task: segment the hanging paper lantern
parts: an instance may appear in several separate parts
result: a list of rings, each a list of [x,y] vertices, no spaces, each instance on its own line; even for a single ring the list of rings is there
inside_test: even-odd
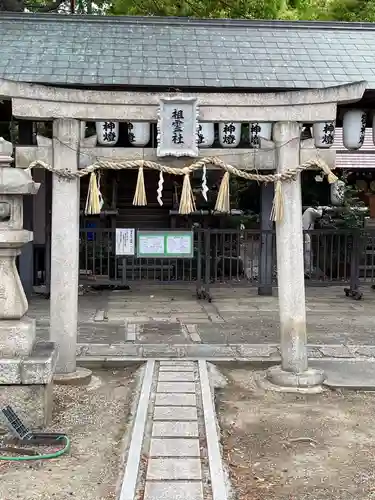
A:
[[[223,123],[219,123],[219,141],[222,146],[228,148],[234,148],[238,146],[241,138],[241,123],[229,122],[225,122]]]
[[[150,140],[150,122],[131,122],[128,126],[128,134],[129,142],[134,146],[142,147],[147,145]]]
[[[119,126],[118,122],[110,121],[106,121],[102,122],[96,122],[96,126],[97,140],[99,144],[104,145],[115,145],[118,141],[119,130]]]
[[[249,122],[249,139],[251,148],[259,148],[262,146],[261,142],[263,138],[264,139],[270,141],[272,134],[272,123],[268,122]]]
[[[345,147],[350,150],[357,150],[363,145],[365,136],[366,126],[366,113],[362,110],[350,110],[345,112],[343,120],[343,142]]]
[[[335,121],[330,121],[328,122],[319,122],[313,124],[313,135],[314,139],[315,147],[323,149],[330,148],[333,144],[334,140],[335,128]]]
[[[199,123],[198,127],[197,138],[198,146],[199,148],[210,147],[213,145],[214,139],[214,123],[210,122],[201,122],[203,123]]]
[[[341,180],[338,180],[330,185],[331,195],[331,201],[332,205],[339,206],[343,204],[345,191],[345,182]]]

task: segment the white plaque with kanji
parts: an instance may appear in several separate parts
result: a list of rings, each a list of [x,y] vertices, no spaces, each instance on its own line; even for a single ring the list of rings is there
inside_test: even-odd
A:
[[[116,256],[130,256],[135,254],[135,230],[132,228],[116,228]]]
[[[158,125],[158,133],[157,156],[160,157],[170,156],[181,157],[181,156],[194,157],[198,157],[198,107],[196,98],[173,97],[169,98],[160,98]]]

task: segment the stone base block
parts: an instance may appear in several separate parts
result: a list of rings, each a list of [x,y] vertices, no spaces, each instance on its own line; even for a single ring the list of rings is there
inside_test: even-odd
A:
[[[30,356],[23,358],[4,358],[0,359],[0,408],[10,405],[30,429],[40,429],[46,426],[50,420],[52,412],[53,394],[52,390],[53,386],[53,377],[57,360],[57,350],[54,343],[48,342],[41,342],[35,344]],[[7,428],[0,419],[0,431]]]
[[[45,428],[51,420],[53,403],[53,383],[48,384],[28,385],[0,385],[0,408],[10,405],[21,419],[26,426],[32,430],[41,430]],[[0,418],[0,433],[9,430],[4,421]]]
[[[321,370],[309,368],[305,371],[301,373],[297,373],[285,371],[279,366],[274,366],[269,368],[267,372],[267,379],[272,383],[278,386],[293,388],[309,388],[319,386],[324,382],[325,378],[324,372]]]
[[[36,331],[35,320],[28,317],[23,317],[22,319],[16,320],[0,320],[0,358],[26,356],[30,354],[35,340]]]
[[[63,374],[59,373],[54,375],[53,382],[57,385],[67,385],[76,386],[87,385],[91,382],[92,376],[92,371],[85,368],[77,367],[76,371],[72,373]]]
[[[50,342],[39,342],[35,344],[33,349],[29,356],[22,358],[18,357],[10,358],[0,358],[0,385],[27,384],[46,384],[51,383],[55,369],[57,360],[57,350],[54,343]]]

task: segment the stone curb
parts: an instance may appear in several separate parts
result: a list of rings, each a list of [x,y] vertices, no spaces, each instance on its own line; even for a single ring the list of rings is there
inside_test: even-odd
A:
[[[207,364],[204,360],[198,360],[199,370],[199,375],[201,387],[204,420],[205,426],[209,466],[210,470],[212,493],[213,500],[227,500],[228,498],[220,447],[220,438],[218,433],[216,415],[214,404],[214,396],[212,392],[208,373]]]
[[[141,459],[142,447],[144,436],[152,385],[153,377],[155,369],[155,361],[151,360],[147,362],[144,374],[137,407],[137,412],[135,416],[127,458],[125,469],[119,500],[134,500],[136,491],[140,463]]]
[[[145,359],[174,358],[211,359],[215,360],[279,362],[281,358],[278,344],[151,344],[86,344],[77,345],[77,361],[96,360],[100,361],[117,360],[141,361]],[[375,357],[375,346],[357,345],[308,345],[308,359],[366,359]]]

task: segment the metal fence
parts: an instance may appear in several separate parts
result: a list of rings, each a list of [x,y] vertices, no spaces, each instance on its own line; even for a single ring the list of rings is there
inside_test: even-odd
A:
[[[144,281],[158,283],[189,283],[194,282],[198,284],[223,283],[234,285],[260,286],[265,285],[277,286],[276,236],[274,231],[215,229],[194,229],[194,254],[192,259],[166,258],[137,258],[136,256],[120,257],[115,256],[115,229],[88,228],[80,230],[80,279],[105,283],[122,284],[137,281]],[[315,230],[304,232],[304,258],[306,285],[328,285],[352,283],[356,280],[374,283],[375,265],[375,232],[371,233],[360,230]]]

